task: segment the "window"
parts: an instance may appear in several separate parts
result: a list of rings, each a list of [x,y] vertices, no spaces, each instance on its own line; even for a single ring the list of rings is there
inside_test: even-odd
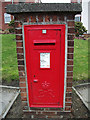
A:
[[[12,0],[5,0],[5,2],[10,2]]]
[[[10,23],[11,19],[11,15],[6,13],[4,13],[4,19],[5,23]]]
[[[80,22],[81,20],[81,15],[76,15],[75,18],[75,22]]]

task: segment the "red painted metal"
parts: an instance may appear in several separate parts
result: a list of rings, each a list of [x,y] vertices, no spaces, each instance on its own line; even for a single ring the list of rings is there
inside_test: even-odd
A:
[[[34,40],[33,42],[34,44],[37,43],[56,43],[56,40]]]
[[[28,87],[29,103],[30,107],[63,107],[64,88],[64,75],[65,57],[65,26],[64,24],[62,25],[24,25],[25,46],[26,67],[27,75]],[[41,30],[46,30],[46,33],[42,33],[44,32]],[[41,59],[41,63],[40,61]],[[50,61],[50,65],[49,63]]]

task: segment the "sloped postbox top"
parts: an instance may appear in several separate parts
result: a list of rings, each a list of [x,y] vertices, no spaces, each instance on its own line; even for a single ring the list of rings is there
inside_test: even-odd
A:
[[[30,13],[35,12],[33,13],[38,12],[70,12],[81,13],[82,9],[81,5],[77,3],[21,3],[17,4],[10,4],[6,6],[6,9],[7,13],[11,14],[20,13]]]

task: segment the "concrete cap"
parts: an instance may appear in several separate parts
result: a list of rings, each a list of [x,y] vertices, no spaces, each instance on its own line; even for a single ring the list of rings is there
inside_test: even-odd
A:
[[[10,4],[6,6],[6,12],[10,14],[21,13],[31,13],[34,12],[32,13],[41,12],[68,12],[81,13],[82,9],[81,4],[75,3],[20,3],[18,4]]]

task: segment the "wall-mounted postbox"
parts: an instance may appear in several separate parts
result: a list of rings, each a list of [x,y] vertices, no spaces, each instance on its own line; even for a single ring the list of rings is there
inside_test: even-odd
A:
[[[74,36],[75,32],[74,23],[75,23],[74,19],[76,14],[80,14],[81,12],[81,4],[61,3],[52,4],[48,3],[35,4],[25,3],[19,3],[21,4],[17,4],[9,5],[7,7],[7,13],[14,15],[15,21],[16,40],[17,52],[18,69],[19,73],[20,85],[21,94],[21,98],[23,109],[24,112],[30,114],[32,119],[33,118],[60,118],[61,113],[65,112],[68,114],[71,112],[72,108],[72,91],[73,69],[73,64],[74,42]]]
[[[26,64],[27,72],[28,90],[29,98],[29,103],[30,107],[63,107],[64,83],[64,72],[65,54],[65,25],[25,25],[24,27],[25,45]]]

